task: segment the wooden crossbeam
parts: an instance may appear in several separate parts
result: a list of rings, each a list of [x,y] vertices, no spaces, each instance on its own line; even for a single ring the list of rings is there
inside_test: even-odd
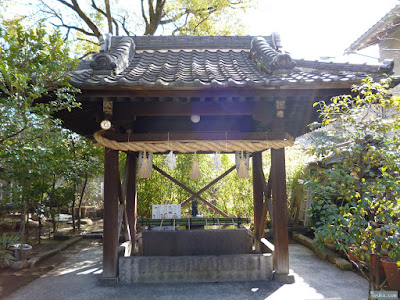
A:
[[[238,218],[195,218],[169,219],[138,219],[137,222],[140,226],[161,226],[161,222],[163,226],[183,225],[186,226],[190,223],[192,225],[227,225],[231,224],[240,226],[242,224],[247,224],[252,221],[248,218]]]
[[[195,195],[197,194],[185,185],[174,178],[164,171],[159,168],[153,164],[153,169],[154,169],[167,178],[176,184],[192,195],[193,195],[205,204],[218,213],[225,217],[229,217],[229,215],[224,212],[214,205],[210,203],[200,195]]]
[[[326,89],[325,87],[321,89],[288,89],[284,90],[278,89],[268,89],[262,88],[258,89],[252,88],[237,88],[215,89],[175,89],[171,90],[161,89],[144,89],[140,87],[135,88],[133,87],[123,90],[117,90],[110,88],[101,89],[98,87],[90,89],[82,89],[80,94],[77,95],[78,100],[102,97],[126,97],[128,102],[132,96],[139,97],[222,97],[266,97],[267,94],[269,99],[275,97],[295,97],[300,96],[313,97],[330,96],[350,93],[349,92],[349,87],[344,86],[333,89]]]
[[[232,166],[232,167],[222,174],[216,178],[197,192],[181,203],[181,206],[187,205],[191,201],[197,197],[202,193],[207,190],[213,185],[219,181],[230,173],[237,168],[235,167],[237,166]]]
[[[266,102],[257,101],[251,102],[231,102],[227,103],[205,102],[197,102],[181,103],[171,102],[159,102],[155,103],[147,102],[119,102],[115,105],[114,114],[117,119],[122,120],[130,120],[133,114],[137,116],[189,116],[195,114],[203,116],[211,115],[214,116],[216,115],[231,116],[252,115],[258,112],[263,112],[266,116],[273,109],[272,102]]]
[[[111,131],[108,131],[101,134],[108,139],[114,140],[118,142],[122,142],[149,141],[171,141],[194,140],[204,141],[221,140],[235,141],[236,140],[258,140],[260,141],[271,140],[268,132],[233,132],[219,131],[185,132],[178,132],[136,133],[129,134],[123,133],[119,133]]]

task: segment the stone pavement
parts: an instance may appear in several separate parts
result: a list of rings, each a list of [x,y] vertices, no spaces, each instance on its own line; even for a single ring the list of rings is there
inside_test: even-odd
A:
[[[345,300],[359,300],[368,298],[368,282],[351,271],[343,271],[327,262],[315,257],[312,251],[302,245],[293,243],[290,247],[290,263],[291,271],[295,278],[295,284],[285,284],[272,281],[220,283],[142,284],[130,286],[104,287],[97,284],[101,273],[102,247],[95,247],[83,250],[45,275],[19,290],[6,299],[11,300],[36,299],[46,300],[81,299],[109,300],[114,299],[144,299],[148,300],[155,299],[188,299],[192,300],[211,299],[264,299],[268,300],[283,299],[311,299],[338,298]]]

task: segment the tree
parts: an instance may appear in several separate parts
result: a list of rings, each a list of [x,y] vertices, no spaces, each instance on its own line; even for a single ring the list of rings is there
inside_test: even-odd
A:
[[[243,12],[252,4],[253,0],[213,0],[209,1],[199,0],[140,0],[140,6],[130,5],[118,1],[102,0],[83,1],[75,0],[60,0],[55,1],[39,0],[38,10],[44,18],[56,27],[65,29],[67,39],[71,34],[74,39],[80,41],[80,50],[87,51],[97,46],[99,37],[107,32],[116,35],[134,35],[140,32],[145,35],[153,35],[159,32],[160,27],[170,33],[177,34],[209,35],[226,34],[243,34],[245,26],[241,20],[239,12]],[[82,50],[82,41],[89,43]]]
[[[98,151],[94,150],[92,142],[76,136],[71,140],[72,133],[61,128],[58,121],[51,117],[54,112],[64,109],[71,109],[79,105],[75,100],[74,93],[78,91],[67,82],[67,74],[75,65],[76,61],[69,56],[68,44],[63,41],[58,31],[48,33],[46,28],[40,23],[35,27],[25,29],[19,20],[2,21],[0,28],[0,120],[2,124],[0,131],[0,178],[14,184],[13,197],[14,203],[19,203],[23,216],[32,209],[40,215],[39,211],[48,208],[53,221],[53,227],[55,231],[55,217],[61,206],[74,205],[76,187],[84,178],[88,179],[98,174],[100,163],[95,155]]]
[[[391,80],[385,79],[379,82],[373,82],[371,78],[366,78],[360,86],[354,86],[353,91],[357,96],[345,95],[333,98],[331,103],[319,102],[326,138],[316,140],[312,152],[321,159],[322,168],[318,174],[312,176],[308,184],[312,189],[314,198],[312,209],[313,229],[320,242],[327,241],[336,245],[337,249],[344,250],[348,253],[351,248],[361,258],[359,262],[352,260],[368,280],[370,290],[378,290],[382,287],[379,276],[380,256],[389,255],[400,261],[398,245],[400,225],[400,179],[398,175],[400,163],[399,151],[400,141],[396,133],[400,128],[399,97],[390,93],[389,87]]]
[[[73,201],[70,202],[74,233],[75,231],[75,218],[74,209],[76,205],[76,201],[78,198],[78,229],[80,229],[81,209],[82,202],[87,185],[89,179],[93,178],[99,175],[103,169],[102,167],[103,151],[100,147],[94,147],[92,141],[73,133],[69,132],[65,142],[69,156],[66,162],[66,167],[63,174],[63,178],[71,185],[74,192]],[[81,186],[81,189],[78,193],[78,187]]]
[[[50,116],[55,111],[63,109],[70,109],[78,105],[74,97],[76,91],[67,81],[67,74],[75,65],[76,61],[70,58],[68,44],[64,43],[59,32],[47,33],[47,29],[41,23],[36,27],[25,29],[17,19],[0,23],[0,121],[2,125],[0,129],[0,152],[6,147],[14,146],[15,138],[29,128],[36,126],[40,123],[50,123],[55,121]],[[54,99],[45,103],[38,100],[53,94]]]

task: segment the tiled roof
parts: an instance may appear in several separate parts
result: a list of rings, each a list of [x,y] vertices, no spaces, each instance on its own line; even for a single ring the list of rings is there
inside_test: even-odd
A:
[[[351,53],[355,51],[361,50],[375,44],[379,43],[380,40],[388,31],[393,29],[394,25],[400,24],[400,4],[398,4],[380,20],[369,29],[360,37],[355,41],[345,50],[345,53]]]
[[[89,61],[82,61],[78,70],[73,73],[70,80],[72,84],[78,87],[109,86],[116,86],[170,88],[243,87],[308,87],[335,87],[344,82],[348,87],[351,83],[357,83],[368,75],[378,77],[384,73],[391,73],[393,66],[393,62],[386,62],[375,65],[340,63],[330,63],[317,61],[297,60],[292,60],[289,54],[280,52],[280,41],[278,36],[274,35],[268,37],[139,37],[113,37],[111,41],[111,48],[97,54]]]

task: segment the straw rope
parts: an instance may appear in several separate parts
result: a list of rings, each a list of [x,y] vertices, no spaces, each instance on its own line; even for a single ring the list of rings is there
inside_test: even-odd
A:
[[[174,151],[182,153],[192,153],[196,151],[227,152],[243,151],[254,152],[263,151],[269,149],[278,149],[291,146],[295,143],[292,139],[284,140],[214,140],[196,140],[168,141],[124,142],[120,142],[113,140],[109,140],[102,135],[102,131],[97,131],[94,135],[95,140],[101,145],[114,150],[140,152],[151,152],[155,153],[160,152]]]

